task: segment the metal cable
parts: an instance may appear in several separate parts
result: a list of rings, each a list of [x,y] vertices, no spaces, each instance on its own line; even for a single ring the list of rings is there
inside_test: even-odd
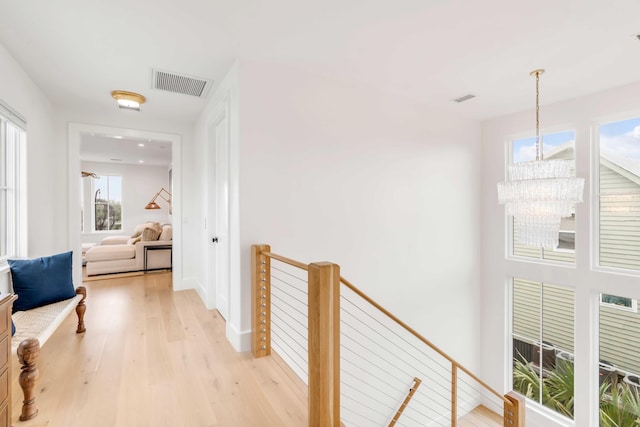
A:
[[[389,326],[384,324],[377,318],[363,310],[363,309],[347,298],[345,296],[341,295],[343,299],[361,312],[372,320],[379,324],[381,326],[389,331],[391,335],[396,336],[403,341],[409,346],[417,351],[421,354],[427,357],[435,362],[445,370],[449,371],[451,367],[449,363],[445,365],[439,362],[433,357],[425,353],[423,349],[426,346],[423,342],[419,341],[423,348],[418,347],[410,342],[405,338],[401,337],[396,331],[392,330]],[[373,330],[381,336],[393,343],[385,336],[381,334],[374,329],[372,327],[365,323],[367,327]],[[414,356],[413,356],[416,361],[422,362]],[[345,309],[343,309],[345,312],[351,314]],[[352,313],[351,316],[356,317]],[[403,328],[399,330],[404,331]],[[418,338],[412,337],[416,340]],[[395,342],[394,345],[398,345]],[[431,349],[427,346],[431,350]]]
[[[295,275],[283,269],[276,267],[272,262],[271,267],[271,269],[280,272],[298,280],[306,284],[307,284],[308,280],[307,278],[302,278]],[[273,277],[273,272],[272,275]]]
[[[272,296],[273,294],[274,289],[275,290],[284,294],[285,294],[302,305],[303,306],[308,306],[308,301],[305,301],[298,298],[289,293],[282,288],[277,285],[272,281],[271,283],[272,291]]]
[[[283,299],[278,295],[272,293],[272,297],[271,304],[278,310],[288,313],[284,306],[290,307],[294,311],[301,315],[305,319],[307,320],[308,314],[289,304]],[[280,301],[283,305],[279,305],[278,301]],[[301,321],[297,321],[304,325]],[[305,328],[309,328],[306,326],[305,324]],[[272,312],[273,314],[273,309]]]
[[[308,367],[302,367],[291,354],[295,354],[299,360],[307,361],[306,354],[302,355],[291,346],[286,344],[275,330],[272,330],[272,335],[274,335],[282,341],[276,342],[272,340],[272,346],[280,348],[279,354],[283,357],[285,355],[304,372],[307,373]],[[289,348],[291,352],[286,351],[285,346]],[[306,347],[302,349],[306,351]]]
[[[345,310],[345,313],[355,318],[359,322],[367,328],[368,328],[391,344],[402,350],[403,353],[411,356],[417,363],[422,365],[426,369],[441,377],[446,382],[450,382],[450,379],[439,373],[433,367],[426,364],[421,360],[407,352],[399,345],[391,340],[360,319],[357,318]],[[403,339],[407,345],[411,346],[417,351],[421,352],[421,354],[429,359],[446,371],[450,371],[450,367],[448,368],[440,364],[433,358]],[[355,331],[370,341],[372,341],[379,347],[383,348],[387,353],[391,353],[391,351],[377,343],[360,331],[354,328]],[[398,357],[396,358],[406,364],[406,365],[413,366],[405,360]],[[394,332],[388,328],[387,329],[390,333],[394,334]],[[349,324],[345,320],[345,324]]]
[[[303,341],[308,342],[308,336],[304,334],[290,324],[288,324],[292,330],[298,334]],[[274,312],[272,312],[272,316],[286,324],[287,324],[284,319]],[[308,328],[303,324],[299,322],[298,321],[298,325],[308,331]],[[278,325],[278,326],[275,327],[278,328],[285,329]],[[293,317],[289,316],[289,317],[293,319]],[[305,347],[303,346],[303,348],[307,348]],[[273,325],[272,328],[273,330]]]
[[[379,371],[387,376],[391,376],[392,379],[396,381],[397,377],[393,376],[384,368],[374,363],[368,363],[376,367],[378,371]],[[356,367],[359,370],[368,373],[361,364],[357,366],[355,363],[348,359],[341,357],[339,362],[345,362]],[[394,388],[396,391],[401,392],[400,388],[395,388],[396,386],[387,381],[383,380],[381,376],[376,377],[383,383],[389,387]],[[357,354],[353,352],[350,348],[345,347],[345,351],[346,350],[357,356]],[[365,361],[367,360],[361,357],[360,359]]]

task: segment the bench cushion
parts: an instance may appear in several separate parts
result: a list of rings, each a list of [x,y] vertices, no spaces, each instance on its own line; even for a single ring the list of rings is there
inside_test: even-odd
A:
[[[27,260],[8,260],[11,272],[13,291],[19,296],[13,305],[13,312],[26,310],[75,297],[75,291],[72,278],[72,251],[60,254]]]

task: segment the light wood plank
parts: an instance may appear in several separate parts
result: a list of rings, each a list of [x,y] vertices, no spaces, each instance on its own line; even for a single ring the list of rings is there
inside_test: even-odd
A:
[[[299,426],[308,424],[307,396],[306,387],[294,374],[285,370],[278,356],[255,359],[248,353],[236,353],[225,337],[225,322],[216,311],[207,310],[194,290],[173,292],[170,272],[128,277],[110,278],[85,283],[88,289],[86,320],[87,333],[75,335],[75,316],[69,316],[42,348],[39,368],[42,377],[35,391],[40,414],[28,422],[18,422],[22,394],[17,381],[19,370],[15,362],[12,375],[13,423],[22,427],[47,426],[93,427],[132,426],[210,427],[244,425],[277,426]]]
[[[458,420],[458,427],[500,427],[504,426],[502,417],[484,406],[480,405],[463,417]]]

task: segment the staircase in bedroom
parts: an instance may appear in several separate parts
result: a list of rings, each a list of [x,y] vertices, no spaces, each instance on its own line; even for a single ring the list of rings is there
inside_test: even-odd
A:
[[[374,426],[499,426],[524,427],[525,402],[521,396],[511,391],[504,395],[494,390],[474,374],[369,297],[340,275],[340,268],[336,264],[325,262],[307,264],[272,253],[269,245],[253,245],[252,250],[252,353],[255,358],[271,357],[281,360],[308,385],[309,426],[369,425]]]

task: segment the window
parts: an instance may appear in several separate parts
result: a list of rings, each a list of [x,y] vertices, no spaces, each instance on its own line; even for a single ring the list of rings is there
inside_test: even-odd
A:
[[[26,210],[23,192],[26,182],[24,165],[26,145],[26,122],[19,115],[0,103],[0,262],[5,262],[7,258],[13,257],[24,253],[24,241],[26,236],[25,227]]]
[[[600,302],[602,305],[606,305],[610,307],[615,308],[637,312],[637,300],[630,298],[622,297],[614,295],[604,294],[600,294]]]
[[[600,125],[599,130],[599,247],[599,266],[636,270],[640,269],[640,118],[636,118],[617,122]]]
[[[513,311],[512,327],[513,359],[513,389],[530,399],[566,417],[573,418],[574,330],[574,291],[569,288],[514,278],[512,307]]]
[[[122,195],[121,176],[105,175],[93,180],[93,195],[94,231],[101,231],[122,230]]]
[[[631,298],[605,294],[601,294],[601,301],[599,313],[599,376],[600,426],[604,427],[613,425],[626,426],[635,425],[640,408],[640,314],[629,309],[620,309],[631,303],[635,306],[635,300]]]
[[[570,217],[561,219],[560,241],[558,248],[539,248],[520,244],[517,240],[517,222],[513,220],[513,255],[522,257],[551,260],[571,263],[575,263],[575,214]],[[541,136],[544,159],[551,159],[574,160],[575,156],[574,148],[575,134],[574,130],[569,130]],[[511,141],[511,162],[516,163],[535,160],[535,136]],[[572,166],[571,175],[575,177],[575,171]]]

